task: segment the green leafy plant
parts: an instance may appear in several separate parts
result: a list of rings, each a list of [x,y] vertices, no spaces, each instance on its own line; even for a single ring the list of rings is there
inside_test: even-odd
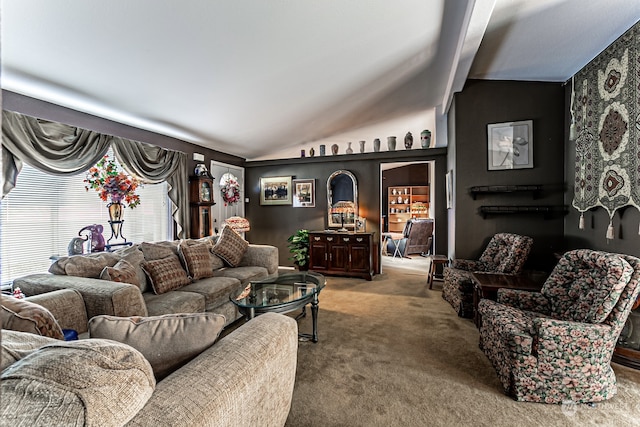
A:
[[[299,269],[308,269],[309,243],[309,231],[305,229],[300,229],[288,238],[289,246],[288,244],[289,251],[292,255],[289,259],[293,261],[295,265],[297,265]]]

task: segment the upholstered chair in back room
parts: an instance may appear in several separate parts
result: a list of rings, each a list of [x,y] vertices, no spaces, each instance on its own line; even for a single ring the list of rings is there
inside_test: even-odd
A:
[[[519,401],[558,403],[569,401],[580,403],[596,402],[611,398],[617,391],[615,374],[610,364],[618,337],[640,292],[640,259],[631,256],[581,249],[570,251],[564,254],[539,292],[530,292],[507,289],[499,289],[497,301],[485,299],[480,301],[478,309],[481,317],[480,346],[494,367],[505,391]]]
[[[432,250],[432,246],[434,223],[434,219],[418,218],[410,218],[406,223],[403,232],[403,238],[398,241],[399,253],[404,257],[413,254],[425,255],[430,254]],[[395,253],[395,242],[392,240],[388,240],[387,247],[387,253],[391,254]]]
[[[527,236],[509,233],[497,233],[490,241],[481,256],[478,260],[454,259],[451,266],[444,269],[444,281],[442,293],[442,297],[453,306],[459,316],[469,318],[473,316],[473,281],[472,272],[511,274],[520,274],[529,255],[534,240]]]

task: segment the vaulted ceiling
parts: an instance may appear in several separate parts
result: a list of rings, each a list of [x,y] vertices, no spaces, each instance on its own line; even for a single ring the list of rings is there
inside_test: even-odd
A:
[[[461,90],[466,78],[565,82],[640,18],[640,1],[620,0],[318,0],[165,1],[149,0],[1,0],[1,88],[250,159],[405,117],[432,115],[436,124],[444,118],[454,93]]]

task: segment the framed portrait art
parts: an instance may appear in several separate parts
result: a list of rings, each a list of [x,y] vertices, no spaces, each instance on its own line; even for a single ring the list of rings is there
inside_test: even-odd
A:
[[[281,177],[265,177],[260,179],[260,205],[292,205],[292,180],[291,176],[283,176]]]
[[[315,179],[294,179],[293,182],[293,207],[315,207]]]
[[[487,125],[488,135],[488,170],[503,170],[533,168],[533,120],[510,122],[494,124]]]

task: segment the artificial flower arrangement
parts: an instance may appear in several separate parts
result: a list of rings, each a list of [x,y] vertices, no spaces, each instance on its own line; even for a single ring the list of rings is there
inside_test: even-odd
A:
[[[227,176],[222,179],[220,183],[221,191],[222,196],[226,206],[227,204],[231,205],[236,203],[240,201],[240,197],[239,184],[236,177],[231,174],[224,174],[229,176]]]
[[[140,203],[140,198],[136,191],[141,184],[137,178],[128,175],[123,171],[121,171],[118,165],[106,155],[93,167],[90,168],[84,181],[86,190],[93,189],[99,193],[99,197],[104,201],[112,203],[124,203],[129,207],[133,209]]]

